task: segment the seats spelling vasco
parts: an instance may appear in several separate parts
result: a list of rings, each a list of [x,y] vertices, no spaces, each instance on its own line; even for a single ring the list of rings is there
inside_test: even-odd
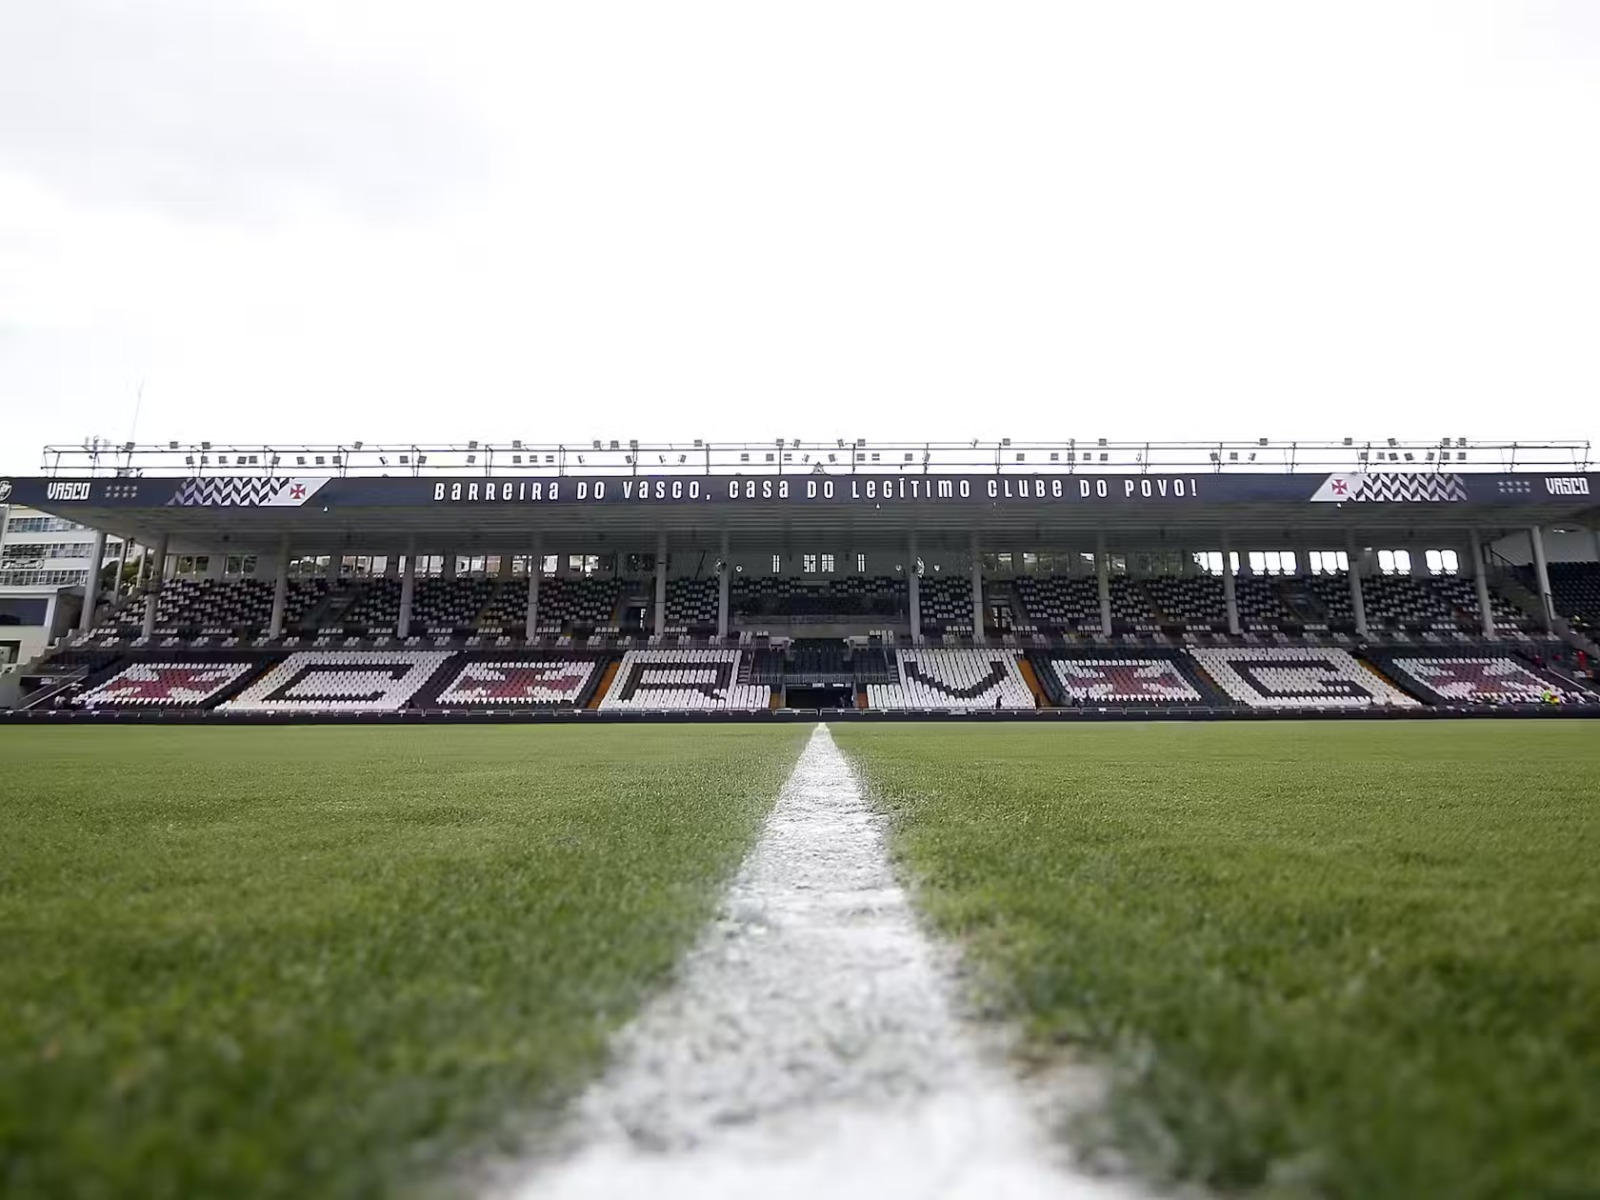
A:
[[[684,649],[631,651],[626,653],[607,693],[599,707],[604,710],[684,710],[715,711],[764,709],[770,706],[771,687],[739,681],[742,653],[734,650]]]
[[[148,662],[132,665],[80,697],[78,702],[84,707],[201,707],[244,676],[255,665],[247,661],[226,661],[222,662]]]
[[[1230,698],[1253,708],[1325,709],[1394,706],[1413,707],[1419,703],[1355,660],[1346,650],[1294,647],[1271,648],[1196,648],[1190,652],[1205,671]]]
[[[225,711],[302,712],[396,711],[404,707],[451,656],[450,651],[423,651],[402,650],[388,652],[368,651],[323,651],[294,653],[220,709]]]

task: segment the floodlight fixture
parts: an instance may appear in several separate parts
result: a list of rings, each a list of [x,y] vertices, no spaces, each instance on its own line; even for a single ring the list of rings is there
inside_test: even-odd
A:
[[[325,457],[321,455],[317,455],[313,457],[315,466],[321,466],[325,465]]]
[[[358,451],[362,450],[364,443],[362,440],[357,440],[352,443],[352,448]]]
[[[620,450],[620,443],[614,439],[609,442],[609,449],[612,451],[616,451]]]
[[[305,455],[298,455],[296,458],[296,465],[304,467],[307,461]]]
[[[699,438],[695,438],[693,441],[693,448],[698,449],[703,448],[703,439]]]
[[[1342,444],[1347,447],[1353,446],[1353,439],[1350,437],[1346,437],[1342,439]]]
[[[477,461],[477,454],[467,454],[466,461],[467,465],[476,465]]]
[[[410,456],[406,454],[401,454],[399,457],[399,465],[409,465],[410,460]]]
[[[212,445],[210,441],[201,441],[201,450],[208,451],[211,449]]]
[[[596,451],[602,450],[602,443],[599,439],[592,441],[592,449]]]
[[[474,451],[478,449],[479,442],[475,440],[469,440],[468,445],[468,449]]]
[[[123,452],[131,452],[134,448],[134,442],[130,441],[124,443],[122,447]]]
[[[637,439],[630,439],[628,443],[630,450],[638,451],[639,443]]]
[[[1258,445],[1265,448],[1269,443],[1269,439],[1265,437],[1260,437],[1258,440]]]
[[[1102,437],[1097,439],[1097,443],[1098,447],[1106,447],[1108,444],[1108,439]]]
[[[179,447],[179,443],[174,440],[173,441],[169,441],[168,446],[169,451],[176,451]]]
[[[185,457],[185,466],[191,466],[195,465],[195,460],[193,455],[189,455]]]
[[[419,454],[416,459],[416,463],[419,467],[425,465],[428,460],[428,456],[425,454]]]
[[[1001,444],[1003,448],[1009,448],[1012,444],[1012,438],[1006,437],[1002,439]]]

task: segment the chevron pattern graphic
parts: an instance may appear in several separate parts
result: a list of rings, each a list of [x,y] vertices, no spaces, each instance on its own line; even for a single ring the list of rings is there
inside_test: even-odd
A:
[[[219,477],[190,479],[183,482],[168,505],[187,507],[248,507],[297,505],[304,502],[317,488],[307,485],[306,481],[285,477]]]
[[[1356,502],[1461,502],[1467,499],[1466,486],[1461,476],[1454,474],[1394,474],[1368,474],[1363,477],[1352,498]]]

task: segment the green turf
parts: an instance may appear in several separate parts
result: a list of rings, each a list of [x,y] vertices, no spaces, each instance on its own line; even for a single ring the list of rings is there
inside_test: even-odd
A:
[[[962,939],[1037,1052],[1073,1046],[1112,1067],[1111,1135],[1149,1171],[1205,1183],[1226,1194],[1377,1199],[1600,1196],[1600,727],[1587,723],[1476,722],[834,727],[839,745],[858,760],[894,821],[896,849],[934,923]]]
[[[574,730],[514,728],[0,729],[0,1193],[17,1198],[367,1196],[450,1175],[461,1160],[536,1124],[541,1111],[598,1066],[607,1035],[666,974],[711,911],[797,755],[807,729],[635,726]]]

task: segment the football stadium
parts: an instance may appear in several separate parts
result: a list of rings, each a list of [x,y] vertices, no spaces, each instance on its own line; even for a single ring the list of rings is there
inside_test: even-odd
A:
[[[0,725],[6,782],[0,880],[7,1019],[0,1023],[0,1177],[13,1195],[881,1195],[1401,1197],[1588,1196],[1600,1177],[1600,888],[1594,887],[1600,786],[1600,480],[1587,442],[812,442],[242,446],[205,443],[47,448],[39,475],[0,480],[1,499],[91,531],[100,585],[51,589],[42,652],[5,670]]]

